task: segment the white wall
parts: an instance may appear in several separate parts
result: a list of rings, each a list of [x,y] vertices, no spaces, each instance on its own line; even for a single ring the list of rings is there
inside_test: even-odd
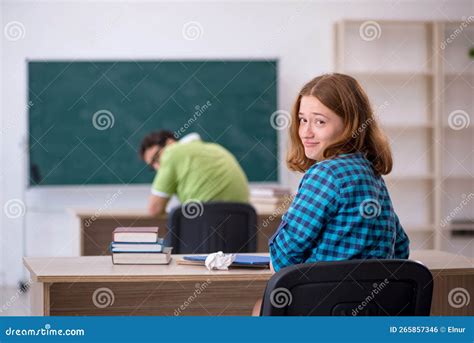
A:
[[[64,207],[101,207],[117,189],[108,187],[84,187],[64,189],[26,190],[26,166],[27,112],[26,59],[89,59],[128,60],[176,58],[180,59],[207,58],[279,58],[278,96],[279,108],[288,110],[298,90],[304,82],[316,75],[333,70],[333,23],[341,19],[380,19],[461,20],[462,16],[472,12],[472,3],[468,1],[336,1],[295,2],[290,1],[262,1],[253,3],[238,1],[159,3],[139,2],[85,2],[8,1],[2,3],[1,16],[3,21],[2,28],[12,20],[23,23],[25,38],[12,42],[2,35],[1,82],[0,88],[1,104],[0,167],[2,207],[8,200],[18,198],[25,203],[26,215],[18,218],[9,218],[2,212],[0,236],[0,260],[8,284],[13,284],[26,274],[22,268],[21,259],[23,255],[72,255],[78,253],[78,224]],[[145,205],[148,187],[122,187],[123,193],[110,207],[139,207]],[[182,26],[189,21],[198,21],[203,29],[201,38],[194,41],[183,39]],[[280,168],[282,183],[295,188],[300,177],[288,173],[283,163]],[[281,136],[281,153],[282,157],[287,137]]]
[[[2,138],[3,134],[4,136],[3,123],[4,116],[3,111],[3,81],[0,84],[0,149],[0,209],[1,213],[0,222],[0,285],[4,284],[5,277],[4,273],[3,252],[2,245],[6,244],[3,238],[3,212],[2,210],[4,202],[4,171],[3,148],[4,141]],[[0,59],[4,60],[3,59],[4,51],[4,42],[3,38],[0,42]],[[3,64],[0,70],[0,80],[4,79],[3,70]],[[3,20],[3,13],[0,17],[0,27],[3,28],[4,27]]]

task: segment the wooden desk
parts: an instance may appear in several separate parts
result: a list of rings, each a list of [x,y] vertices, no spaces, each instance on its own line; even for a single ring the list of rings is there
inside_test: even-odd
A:
[[[156,218],[149,215],[146,211],[134,210],[105,210],[100,212],[92,209],[70,209],[70,211],[78,217],[80,222],[80,248],[81,256],[92,256],[109,255],[108,247],[112,239],[112,233],[115,228],[121,226],[159,226],[160,230],[160,236],[163,237],[167,235],[167,214]],[[257,252],[268,252],[268,240],[273,234],[279,226],[283,211],[277,216],[273,213],[257,213]]]
[[[24,263],[30,272],[32,280],[32,313],[36,315],[211,315],[250,315],[256,300],[262,296],[267,281],[271,276],[270,270],[252,269],[234,269],[227,271],[209,271],[201,266],[177,265],[175,261],[183,255],[175,255],[170,265],[152,266],[113,265],[110,256],[48,258],[24,258]],[[453,288],[462,287],[474,297],[474,261],[465,257],[433,250],[412,251],[411,259],[423,262],[432,272],[434,279],[434,289],[431,315],[474,315],[474,302],[472,298],[468,305],[460,308],[451,307],[448,302],[448,294]],[[109,300],[109,307],[103,305]]]
[[[173,261],[168,265],[113,265],[110,256],[67,257],[61,258],[25,258],[24,262],[29,271],[34,282],[32,286],[32,314],[37,315],[164,315],[168,316],[179,315],[249,315],[257,299],[262,296],[264,288],[272,273],[269,269],[234,269],[227,271],[208,271],[204,266],[177,265],[176,261],[183,255],[173,255]],[[109,300],[113,298],[113,304],[102,308],[100,300]],[[94,305],[94,297],[99,305]],[[98,294],[93,294],[98,290]]]

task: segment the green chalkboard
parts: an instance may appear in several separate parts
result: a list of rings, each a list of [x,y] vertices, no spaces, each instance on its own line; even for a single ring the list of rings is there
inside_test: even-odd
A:
[[[138,157],[138,148],[143,136],[153,130],[166,129],[174,131],[179,138],[191,132],[198,132],[205,141],[220,143],[235,155],[251,182],[278,181],[277,132],[270,123],[271,114],[277,110],[277,61],[234,60],[230,61],[214,60],[193,61],[59,61],[28,61],[29,113],[29,152],[30,186],[56,185],[125,184],[150,183],[154,175]]]

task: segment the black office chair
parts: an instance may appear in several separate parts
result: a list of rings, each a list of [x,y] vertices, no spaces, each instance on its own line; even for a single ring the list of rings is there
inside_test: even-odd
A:
[[[219,202],[197,203],[189,202],[171,211],[168,220],[168,233],[165,244],[173,247],[173,253],[180,254],[203,253],[211,253],[219,251],[226,253],[240,253],[255,252],[257,243],[256,235],[257,217],[255,209],[249,204],[225,202]]]
[[[421,263],[408,260],[355,260],[299,264],[283,268],[272,276],[267,285],[263,299],[261,315],[268,316],[426,316],[430,314],[433,284],[431,272]]]

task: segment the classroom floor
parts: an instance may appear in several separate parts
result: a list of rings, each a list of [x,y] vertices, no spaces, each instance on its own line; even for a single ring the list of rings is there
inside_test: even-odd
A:
[[[23,293],[19,292],[17,288],[11,287],[0,287],[0,316],[30,316],[29,299],[29,293]]]

